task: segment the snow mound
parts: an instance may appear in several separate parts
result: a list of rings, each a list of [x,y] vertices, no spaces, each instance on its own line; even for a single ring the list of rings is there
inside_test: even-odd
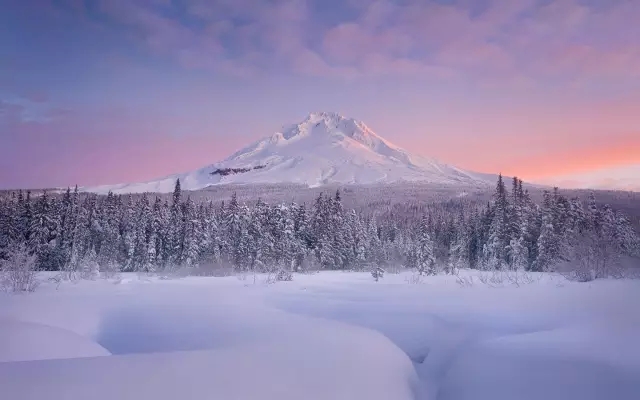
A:
[[[98,344],[87,338],[67,330],[39,324],[14,320],[0,320],[0,362],[6,362],[40,360],[103,356],[110,355],[108,351]]]
[[[64,400],[161,399],[263,399],[267,400],[302,399],[346,399],[395,400],[413,399],[417,376],[406,354],[380,333],[327,320],[297,316],[262,308],[256,304],[230,305],[230,312],[218,311],[208,315],[202,307],[179,318],[177,311],[187,305],[181,302],[179,309],[169,310],[160,303],[153,301],[145,304],[145,309],[155,303],[158,312],[150,315],[154,321],[132,326],[128,318],[118,321],[118,335],[130,342],[127,349],[112,340],[107,342],[117,350],[129,352],[107,357],[0,364],[0,386],[6,398]],[[184,327],[168,332],[156,332],[155,328],[173,325]],[[138,340],[144,336],[155,343],[155,352]],[[172,351],[185,346],[183,340],[192,351]],[[208,341],[203,338],[212,334],[213,340]],[[181,290],[182,295],[188,297],[187,290]],[[157,334],[165,336],[158,341]],[[237,339],[234,333],[242,333]]]
[[[368,184],[406,182],[418,182],[449,185],[484,186],[495,180],[493,176],[489,178],[444,164],[436,160],[412,154],[378,135],[363,122],[334,113],[318,112],[310,114],[301,122],[287,127],[244,148],[222,161],[191,172],[178,174],[147,182],[83,188],[84,191],[107,193],[172,192],[176,179],[180,179],[182,188],[186,190],[199,190],[212,185],[231,184],[259,184],[290,183],[301,184],[313,187],[328,184]]]
[[[262,345],[203,351],[125,355],[108,357],[11,364],[0,364],[0,385],[6,398],[63,400],[105,399],[137,400],[142,399],[166,400],[183,399],[258,399],[265,400],[304,399],[341,399],[400,400],[413,398],[408,381],[407,366],[402,357],[403,353],[388,344],[385,348],[376,337],[360,336],[361,341],[334,343],[329,339],[317,340],[317,347],[292,343],[277,345]]]

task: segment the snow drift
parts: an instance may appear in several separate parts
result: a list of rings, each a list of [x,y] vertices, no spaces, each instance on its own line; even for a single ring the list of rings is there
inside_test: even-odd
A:
[[[172,192],[176,179],[180,179],[182,188],[188,190],[198,190],[212,185],[229,184],[257,184],[291,183],[315,186],[330,184],[366,184],[408,182],[418,182],[449,185],[484,186],[495,181],[495,177],[468,172],[432,159],[413,154],[391,143],[375,133],[361,121],[344,117],[336,113],[319,112],[309,114],[302,122],[287,127],[244,148],[222,161],[194,171],[170,176],[150,182],[102,186],[82,189],[91,192],[108,193]]]
[[[45,325],[3,318],[0,322],[0,362],[7,362],[72,358],[104,356],[111,355],[106,349],[90,339],[67,330]]]
[[[47,320],[51,309],[67,308],[85,298],[91,298],[89,305],[57,319],[58,324],[73,327],[87,326],[81,321],[98,316],[101,321],[92,338],[114,354],[108,357],[72,358],[75,348],[68,342],[63,348],[72,351],[59,359],[0,363],[0,384],[3,398],[26,400],[143,399],[255,399],[274,400],[297,399],[334,399],[413,400],[417,377],[411,362],[404,352],[379,332],[338,322],[291,314],[265,306],[255,292],[234,279],[193,279],[171,282],[157,282],[146,287],[135,282],[111,287],[110,291],[91,288],[83,293],[77,289],[70,295],[45,294],[36,293],[32,300],[13,299],[11,307],[0,306],[0,314],[12,315],[17,309],[29,320]],[[12,338],[11,346],[24,347],[25,343],[18,338]],[[24,307],[25,303],[41,305],[37,308]],[[84,340],[79,333],[75,337],[80,345]],[[87,289],[97,285],[79,284]],[[90,334],[92,328],[80,333]]]
[[[43,324],[72,332],[61,349],[70,350],[87,341],[101,346],[113,356],[69,359],[75,355],[63,351],[57,357],[66,359],[34,360],[38,358],[54,358],[44,353],[32,354],[29,358],[36,361],[0,362],[0,387],[4,399],[400,399],[439,400],[510,399],[636,400],[640,392],[639,281],[598,280],[587,284],[568,282],[559,275],[542,274],[525,286],[494,287],[480,284],[461,288],[454,276],[425,277],[424,283],[407,284],[410,273],[389,274],[375,283],[368,273],[323,272],[313,275],[296,275],[294,281],[274,285],[261,284],[263,277],[259,277],[256,285],[235,278],[138,279],[131,273],[116,286],[107,281],[64,283],[56,290],[56,285],[44,283],[37,292],[28,296],[0,295],[0,320],[30,321],[31,324],[16,323],[14,332],[31,325],[39,331]],[[11,349],[28,347],[26,336],[4,336],[3,341],[10,343],[0,350],[5,360]],[[462,276],[479,276],[479,271],[461,271]],[[78,350],[76,357],[87,357],[90,353]]]

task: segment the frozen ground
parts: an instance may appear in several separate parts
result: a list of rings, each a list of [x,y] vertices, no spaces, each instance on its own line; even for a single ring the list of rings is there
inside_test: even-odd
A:
[[[476,280],[470,288],[457,285],[455,277],[437,276],[416,284],[408,284],[409,274],[389,275],[377,283],[366,273],[325,272],[314,275],[296,275],[294,281],[270,285],[234,278],[140,279],[132,274],[118,282],[104,281],[46,284],[33,295],[0,295],[0,397],[15,399],[278,399],[505,399],[640,399],[640,281],[599,281],[589,284],[568,283],[559,277],[545,276],[520,286],[490,287]]]

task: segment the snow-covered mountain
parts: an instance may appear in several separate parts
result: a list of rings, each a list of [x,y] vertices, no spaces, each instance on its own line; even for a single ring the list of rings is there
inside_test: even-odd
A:
[[[180,179],[182,188],[186,190],[197,190],[213,185],[229,184],[296,183],[312,187],[328,184],[366,184],[408,182],[420,182],[438,184],[484,186],[495,181],[494,177],[470,172],[424,157],[412,154],[379,136],[363,123],[354,119],[344,117],[336,113],[320,112],[309,114],[302,122],[290,126],[239,151],[222,161],[194,171],[169,176],[149,182],[102,186],[83,189],[90,192],[108,193],[172,192],[176,179]]]

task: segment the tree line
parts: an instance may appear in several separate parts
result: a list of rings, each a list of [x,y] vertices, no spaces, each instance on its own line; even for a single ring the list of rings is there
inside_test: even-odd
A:
[[[194,201],[182,193],[178,179],[172,198],[165,200],[145,194],[134,200],[131,195],[114,195],[79,194],[77,189],[53,196],[45,192],[35,197],[29,192],[16,191],[0,199],[0,260],[8,260],[18,248],[32,255],[39,270],[74,272],[158,272],[182,268],[197,270],[224,267],[239,272],[284,271],[288,273],[312,269],[353,270],[406,267],[428,275],[460,268],[495,270],[553,271],[563,264],[578,266],[579,279],[606,277],[623,256],[637,256],[640,248],[638,236],[625,216],[607,206],[597,206],[594,195],[584,204],[576,198],[566,199],[557,189],[545,192],[542,204],[534,204],[520,179],[514,178],[509,192],[501,175],[491,201],[481,206],[462,201],[436,202],[424,205],[408,204],[384,211],[360,212],[343,209],[340,191],[330,195],[320,194],[312,204],[268,204],[259,200],[250,206],[239,203],[235,194],[228,202]]]

